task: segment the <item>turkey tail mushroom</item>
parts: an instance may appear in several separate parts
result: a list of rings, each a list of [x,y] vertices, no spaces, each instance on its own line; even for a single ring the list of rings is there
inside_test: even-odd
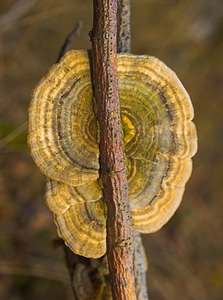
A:
[[[49,178],[47,186],[46,201],[49,208],[54,214],[59,234],[73,252],[87,257],[98,258],[106,253],[106,210],[99,181],[99,168],[98,129],[94,106],[90,69],[89,52],[71,50],[65,56],[60,63],[53,66],[34,91],[29,111],[29,134],[28,141],[32,157],[44,175]],[[189,96],[174,72],[158,59],[150,56],[121,53],[118,57],[118,71],[120,103],[130,202],[134,227],[138,232],[147,233],[159,230],[172,216],[181,202],[186,183],[191,175],[192,167],[191,157],[197,152],[197,138],[195,126],[192,121],[194,114],[192,104]]]

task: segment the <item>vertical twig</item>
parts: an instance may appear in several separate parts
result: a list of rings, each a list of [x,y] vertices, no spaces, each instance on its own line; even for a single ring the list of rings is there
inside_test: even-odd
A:
[[[134,274],[135,278],[136,294],[137,300],[148,300],[147,285],[146,277],[147,267],[147,260],[142,242],[141,235],[137,232],[135,232],[134,237]]]
[[[84,298],[89,294],[89,290],[94,289],[90,292],[92,299],[98,299],[98,289],[102,283],[108,281],[104,278],[99,278],[104,275],[97,271],[101,268],[97,266],[103,266],[103,259],[95,260],[87,259],[74,254],[64,245],[65,255],[68,268],[70,275],[74,299],[82,300],[83,296],[83,290],[85,291]],[[134,245],[134,273],[136,289],[137,300],[148,300],[145,274],[146,270],[146,261],[143,247],[140,235],[135,232]],[[117,17],[118,27],[117,38],[118,52],[130,52],[130,0],[118,0],[118,12]],[[79,33],[82,23],[80,20],[75,26],[71,33],[67,37],[60,51],[57,62],[71,47],[71,45]],[[103,292],[103,299],[110,299],[110,294]],[[84,271],[82,271],[81,280],[79,275],[78,266],[81,266]],[[92,283],[92,286],[89,286],[89,279]],[[76,277],[76,275],[79,279],[79,282]],[[86,286],[88,282],[88,289]],[[76,285],[73,283],[77,282]],[[109,291],[109,286],[107,288]]]
[[[117,52],[130,52],[131,46],[131,37],[130,18],[131,11],[130,6],[130,0],[118,0],[117,19],[117,29],[118,27],[117,36]]]
[[[134,263],[134,272],[135,284],[137,300],[148,300],[146,278],[147,264],[146,257],[142,241],[141,236],[138,232],[134,232],[134,255],[133,259]],[[131,52],[131,24],[130,20],[131,12],[131,5],[130,0],[118,0],[117,19],[117,48],[118,52]]]
[[[128,198],[128,188],[123,148],[123,135],[121,126],[119,96],[118,91],[117,62],[117,5],[116,0],[93,0],[94,12],[92,36],[93,84],[94,82],[94,93],[97,101],[98,117],[100,128],[100,169],[103,188],[103,196],[107,206],[107,255],[110,274],[112,293],[114,300],[131,300],[136,299],[133,269],[133,249],[132,226],[130,210],[130,206]]]
[[[67,51],[71,49],[71,46],[74,41],[78,36],[80,32],[82,26],[82,22],[80,19],[75,25],[75,26],[72,31],[68,34],[61,48],[56,62],[58,63],[63,56]]]

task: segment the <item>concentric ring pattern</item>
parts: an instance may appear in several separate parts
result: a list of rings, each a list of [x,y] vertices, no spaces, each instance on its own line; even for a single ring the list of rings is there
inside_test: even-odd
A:
[[[60,63],[52,67],[47,75],[40,83],[34,92],[29,112],[29,135],[28,140],[32,156],[38,167],[48,178],[46,200],[50,210],[54,213],[59,235],[64,239],[66,244],[76,253],[88,257],[101,257],[106,251],[106,214],[105,207],[102,197],[102,192],[98,179],[98,159],[99,153],[97,140],[99,136],[92,93],[89,57],[86,51],[76,51],[72,50],[67,53]],[[145,233],[156,231],[162,227],[172,216],[180,204],[186,183],[190,176],[192,168],[191,158],[197,151],[197,138],[195,126],[193,122],[193,109],[189,96],[174,72],[158,59],[154,57],[129,54],[118,54],[118,70],[121,113],[130,201],[134,226],[136,230]]]

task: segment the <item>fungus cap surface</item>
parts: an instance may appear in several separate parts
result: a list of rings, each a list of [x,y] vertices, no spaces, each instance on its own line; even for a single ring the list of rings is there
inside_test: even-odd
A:
[[[98,182],[99,157],[98,140],[99,133],[95,113],[95,105],[92,92],[89,57],[86,51],[76,51],[72,50],[67,53],[60,63],[53,66],[34,91],[29,113],[29,134],[28,141],[33,159],[44,175],[50,179],[47,185],[46,200],[50,210],[54,213],[59,235],[64,239],[66,244],[76,253],[88,257],[101,257],[106,251],[105,211],[101,188]],[[158,59],[154,57],[129,54],[118,54],[118,78],[122,123],[130,201],[131,205],[133,222],[135,229],[144,233],[156,231],[162,227],[172,216],[180,204],[186,183],[190,176],[192,168],[191,158],[197,151],[197,140],[196,131],[193,121],[193,109],[189,96],[174,72]]]

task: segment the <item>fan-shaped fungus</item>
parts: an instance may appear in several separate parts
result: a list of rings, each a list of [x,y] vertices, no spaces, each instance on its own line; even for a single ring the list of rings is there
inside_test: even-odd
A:
[[[53,66],[34,91],[29,113],[29,136],[28,140],[33,159],[42,172],[49,178],[47,186],[46,200],[49,208],[54,214],[59,234],[65,242],[75,253],[88,257],[101,257],[106,251],[106,215],[101,188],[98,181],[99,171],[98,129],[92,92],[89,57],[87,51],[76,51],[72,50],[67,53],[60,63]],[[159,230],[172,216],[180,204],[186,183],[190,176],[192,168],[191,158],[197,150],[197,139],[195,127],[193,121],[193,109],[189,96],[174,72],[167,67],[163,62],[154,57],[129,54],[118,54],[118,70],[121,113],[127,169],[127,174],[133,222],[135,229],[143,233],[148,233]]]

